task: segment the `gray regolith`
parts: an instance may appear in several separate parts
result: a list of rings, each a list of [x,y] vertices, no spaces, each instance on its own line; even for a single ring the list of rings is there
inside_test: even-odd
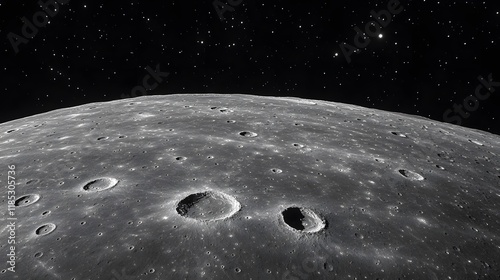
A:
[[[57,110],[0,124],[0,181],[6,186],[8,164],[16,164],[17,273],[2,270],[0,278],[19,279],[186,279],[357,279],[448,279],[491,279],[500,277],[500,163],[500,137],[489,133],[434,121],[426,118],[325,101],[243,95],[181,94],[164,96],[150,96],[92,104]],[[0,233],[0,250],[6,258],[8,230],[3,227]],[[7,198],[3,193],[2,204],[7,206]]]

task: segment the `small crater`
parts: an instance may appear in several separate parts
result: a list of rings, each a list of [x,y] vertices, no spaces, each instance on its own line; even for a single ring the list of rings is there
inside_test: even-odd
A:
[[[225,219],[230,217],[240,210],[241,206],[239,202],[233,197],[220,192],[208,191],[204,192],[191,194],[180,201],[177,205],[176,210],[178,214],[184,217],[202,221],[213,221]]]
[[[298,149],[302,149],[306,147],[305,145],[298,143],[294,143],[292,145],[296,148]]]
[[[26,185],[35,183],[35,184],[40,182],[40,180],[36,179],[32,180],[30,180],[26,182]]]
[[[15,206],[21,207],[30,205],[38,201],[41,197],[40,195],[36,194],[27,194],[29,195],[25,195],[19,198],[15,201]]]
[[[107,137],[100,137],[96,139],[99,141],[104,140],[109,138]]]
[[[363,235],[359,233],[356,233],[354,234],[356,238],[363,239],[364,239],[364,236]]]
[[[312,150],[312,149],[303,144],[298,143],[293,143],[292,145],[297,149],[295,150],[301,152],[305,153],[313,151]]]
[[[234,112],[232,111],[234,110],[231,110],[225,107],[212,107],[209,109],[214,110],[218,110],[222,113]]]
[[[97,192],[110,189],[116,186],[119,181],[118,179],[107,177],[103,177],[105,178],[101,178],[93,180],[84,185],[83,188],[86,191],[90,191]]]
[[[475,144],[480,146],[484,146],[484,144],[478,141],[473,140],[469,139],[468,141],[469,141]]]
[[[399,136],[404,138],[408,138],[406,135],[398,132],[390,132],[394,135]]]
[[[419,181],[424,180],[424,177],[417,173],[412,171],[403,169],[399,169],[398,171],[402,176],[407,178],[411,180],[414,180]]]
[[[39,227],[39,228],[35,230],[36,235],[42,236],[47,235],[54,231],[56,229],[56,225],[52,223],[48,223],[48,224],[43,225]]]
[[[313,211],[309,209],[302,208],[296,207],[289,207],[282,212],[283,221],[292,229],[298,231],[302,232],[311,233],[317,232],[325,228],[326,224],[324,220],[317,214]]]
[[[183,161],[187,159],[186,157],[178,156],[180,157],[176,157],[175,160],[179,161]]]
[[[39,258],[43,256],[43,253],[42,252],[38,252],[34,254],[34,258]]]
[[[16,129],[12,129],[5,132],[8,134],[13,132],[17,130]]]
[[[253,132],[245,131],[241,132],[238,134],[241,136],[252,138],[255,137],[257,137],[258,134]]]
[[[272,170],[271,168],[271,172],[278,174],[284,172],[282,170],[277,168],[273,168]]]

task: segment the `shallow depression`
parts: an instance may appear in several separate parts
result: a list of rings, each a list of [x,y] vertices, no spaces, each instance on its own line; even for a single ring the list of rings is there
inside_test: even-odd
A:
[[[36,202],[40,199],[41,196],[37,194],[30,194],[22,196],[15,201],[15,206],[21,207],[30,205]]]
[[[43,225],[38,228],[35,230],[35,234],[41,236],[49,234],[55,230],[56,229],[56,225],[52,223],[48,223],[48,224]]]
[[[97,192],[109,189],[115,187],[119,181],[120,180],[118,180],[114,178],[104,177],[105,178],[100,178],[93,180],[89,182],[83,186],[83,190]]]
[[[419,181],[424,180],[424,177],[421,175],[415,172],[408,170],[403,169],[399,169],[398,172],[399,172],[401,176],[405,177],[411,180],[414,180]]]
[[[243,131],[238,134],[241,136],[250,138],[257,137],[258,135],[257,133],[248,131]]]

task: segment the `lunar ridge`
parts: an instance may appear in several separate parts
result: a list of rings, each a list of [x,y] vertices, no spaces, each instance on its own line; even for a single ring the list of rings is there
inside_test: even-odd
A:
[[[161,279],[491,279],[500,278],[500,137],[490,133],[435,121],[421,117],[326,101],[238,94],[175,94],[139,97],[65,108],[0,124],[0,183],[7,185],[8,165],[16,165],[16,272],[0,271],[2,279]],[[2,226],[0,248],[4,259],[7,253],[9,231]],[[7,196],[2,194],[2,204],[7,206]],[[6,221],[7,215],[4,210],[1,220]]]

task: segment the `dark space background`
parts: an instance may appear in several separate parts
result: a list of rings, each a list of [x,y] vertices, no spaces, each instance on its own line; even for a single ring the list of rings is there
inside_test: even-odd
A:
[[[22,36],[23,16],[33,23],[33,15],[42,10],[38,1],[0,0],[0,78],[1,106],[0,123],[55,109],[95,102],[114,100],[130,96],[133,88],[141,84],[149,66],[170,74],[146,94],[200,93],[240,93],[271,96],[291,96],[332,101],[418,115],[444,122],[443,114],[455,104],[462,104],[480,84],[478,77],[492,75],[494,81],[500,81],[500,4],[497,0],[477,1],[400,1],[403,11],[392,17],[391,22],[361,52],[351,55],[352,62],[348,63],[339,46],[343,41],[354,46],[355,25],[362,29],[372,20],[371,11],[386,10],[389,0],[377,1],[344,0],[330,1],[288,1],[219,0],[223,3],[242,2],[230,7],[235,11],[224,11],[225,20],[221,21],[211,0],[201,1],[89,1],[65,0],[54,16],[47,16],[50,22],[38,28],[38,33],[19,45],[17,54],[8,36]],[[500,86],[487,99],[479,101],[477,110],[471,111],[468,118],[461,117],[461,125],[500,134]]]

